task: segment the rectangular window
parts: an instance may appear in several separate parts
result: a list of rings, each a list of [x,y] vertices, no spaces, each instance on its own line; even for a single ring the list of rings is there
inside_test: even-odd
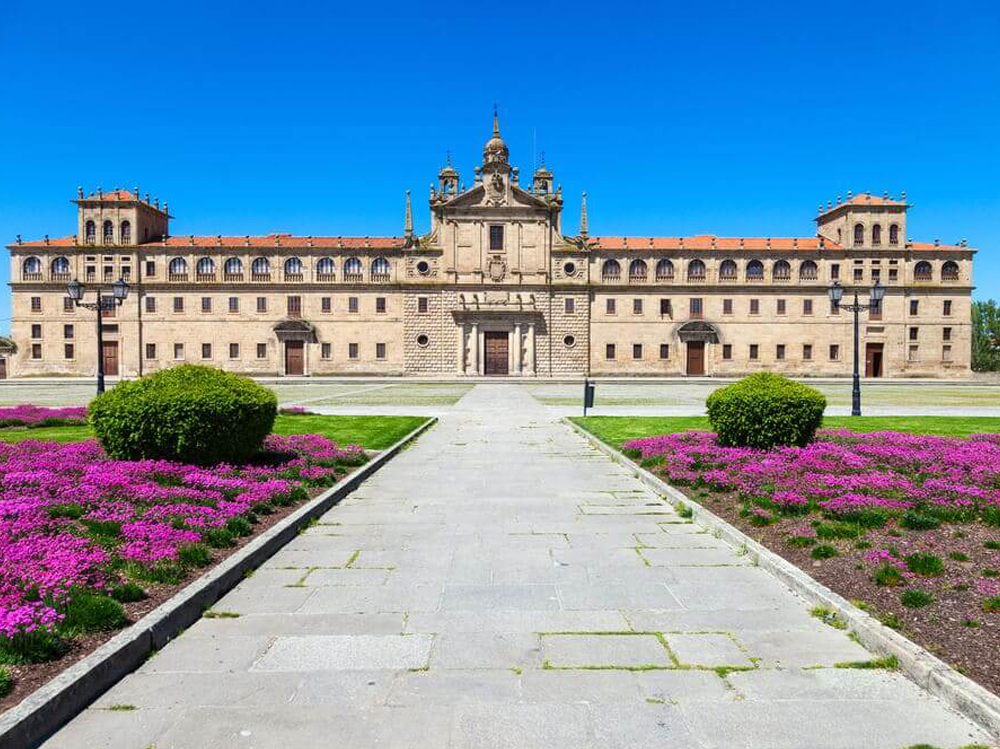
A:
[[[808,361],[812,361],[812,351],[813,349],[811,344],[803,344],[803,360]]]
[[[863,281],[864,273],[864,268],[853,268],[853,278],[855,282]]]
[[[64,327],[64,339],[74,339],[74,325],[70,324],[66,324]],[[950,329],[945,329],[948,330],[950,333]]]
[[[63,312],[74,312],[75,306],[72,297],[63,297]]]
[[[42,312],[41,301],[41,297],[33,296],[30,302],[32,312]]]
[[[731,298],[723,299],[723,315],[733,315],[733,301]]]
[[[749,358],[751,361],[755,361],[759,359],[759,344],[749,344]]]
[[[332,308],[332,302],[331,297],[321,297],[321,311],[324,313],[330,313]]]
[[[42,328],[41,324],[31,324],[31,339],[40,339],[42,336]]]
[[[352,296],[348,300],[348,309],[350,313],[357,313],[359,310],[359,301],[358,297]]]
[[[267,347],[266,343],[257,343],[256,348],[256,355],[258,359],[265,359],[267,356]]]
[[[951,361],[952,355],[952,349],[951,345],[944,345],[942,348],[942,361]]]
[[[331,357],[331,350],[332,348],[330,343],[321,343],[321,358],[328,361]]]
[[[386,343],[376,343],[376,359],[386,359]]]
[[[672,317],[672,309],[671,300],[663,297],[660,301],[660,314]]]
[[[873,284],[879,282],[881,277],[881,270],[878,268],[872,268],[871,273],[871,280]]]
[[[918,315],[919,305],[919,300],[911,299],[909,306],[909,313],[912,317]]]
[[[638,360],[643,358],[642,356],[643,348],[642,344],[633,344],[632,349],[632,353],[633,359]]]
[[[909,340],[914,341],[918,340],[918,334],[919,328],[915,327],[909,327]]]
[[[836,264],[831,264],[830,269],[831,273],[830,274],[831,279],[839,279],[839,271],[840,265],[835,263]]]
[[[229,359],[239,359],[239,343],[229,343]]]
[[[723,360],[732,360],[732,344],[723,344],[722,349],[722,356]]]
[[[74,344],[66,343],[64,346],[64,358],[71,361],[74,357]]]
[[[813,299],[803,299],[803,315],[813,315]]]
[[[918,345],[910,345],[908,351],[908,361],[914,361],[918,360],[918,355],[919,351],[918,349]]]
[[[115,303],[113,295],[101,295],[101,300],[103,304],[103,307],[101,311],[101,317],[115,317],[117,312],[117,304]]]
[[[776,359],[780,361],[785,359],[785,352],[786,348],[784,344],[777,344],[776,349]]]
[[[105,282],[111,282],[114,276],[113,266],[105,266],[103,269],[103,274]]]
[[[358,358],[359,350],[359,343],[349,343],[349,358],[353,360]]]
[[[201,347],[201,355],[203,359],[211,359],[212,355],[212,347],[211,343],[203,343]]]
[[[840,356],[840,349],[839,345],[835,344],[831,344],[829,347],[829,360],[834,361],[839,360]]]
[[[122,279],[127,281],[130,280],[130,266],[122,266],[121,271],[121,275]]]
[[[882,320],[882,301],[880,300],[878,301],[872,301],[869,311],[869,320]]]
[[[156,297],[145,297],[145,309],[147,313],[156,313]]]
[[[642,314],[643,308],[643,301],[641,298],[633,299],[633,314]]]
[[[267,309],[267,298],[262,296],[256,298],[256,309],[258,313],[266,313]]]
[[[287,315],[290,317],[297,318],[301,317],[302,312],[301,305],[301,296],[287,296]]]
[[[176,313],[180,313],[184,311],[184,297],[173,297],[173,311]]]
[[[230,313],[239,313],[239,297],[229,297],[228,302],[228,308]]]
[[[952,300],[943,300],[943,316],[950,316],[952,313]]]
[[[703,300],[700,298],[691,298],[689,302],[690,319],[701,319],[703,316]]]
[[[152,277],[156,275],[156,266],[155,261],[150,260],[145,262],[145,274],[147,278]]]
[[[759,314],[759,299],[751,299],[750,301],[749,312],[751,315],[755,315]]]
[[[606,301],[606,312],[608,315],[612,315],[616,314],[616,300],[612,298],[608,298]]]
[[[91,282],[95,280],[96,273],[95,266],[89,265],[85,267],[85,274],[87,282]]]
[[[490,250],[497,251],[504,249],[504,231],[503,226],[499,226],[491,225],[489,228],[489,246]]]
[[[428,312],[428,297],[418,297],[418,313],[424,314]],[[567,300],[568,310],[566,311],[571,312],[572,310],[572,300]]]
[[[952,327],[944,327],[942,333],[942,337],[944,341],[950,341],[951,339]]]
[[[575,310],[575,300],[572,298],[566,298],[564,301],[564,310],[566,314],[574,314]]]
[[[888,278],[891,283],[898,280],[898,268],[890,268],[888,272]]]
[[[182,360],[184,357],[184,343],[175,343],[173,348],[174,350],[174,360]]]
[[[156,358],[156,343],[146,343],[145,348],[145,359],[151,360]]]
[[[660,344],[659,351],[660,359],[669,359],[669,348],[670,348],[669,344]]]
[[[778,299],[776,307],[778,315],[786,315],[786,299]]]
[[[42,349],[41,344],[36,343],[31,345],[31,358],[36,360],[42,358]]]
[[[616,349],[615,344],[606,344],[606,359],[610,360],[614,360],[616,355]]]
[[[386,311],[386,297],[376,297],[376,313],[384,314]]]

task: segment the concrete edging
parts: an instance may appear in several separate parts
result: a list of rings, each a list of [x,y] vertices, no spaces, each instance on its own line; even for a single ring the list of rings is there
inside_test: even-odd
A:
[[[665,482],[569,419],[564,417],[564,422],[590,442],[599,450],[634,473],[638,479],[673,503],[682,502],[692,509],[694,521],[734,547],[741,549],[760,567],[768,571],[812,605],[826,607],[837,614],[867,649],[881,656],[896,656],[900,671],[913,681],[1000,740],[1000,698],[962,674],[923,648],[879,621],[808,575],[793,564],[753,539],[674,487]]]
[[[36,746],[53,734],[117,682],[140,666],[151,651],[161,648],[182,631],[199,619],[204,611],[242,580],[246,572],[256,568],[299,534],[300,529],[338,503],[384,465],[406,445],[437,422],[436,417],[429,417],[425,422],[361,467],[269,529],[93,652],[56,676],[0,716],[0,749],[25,749]]]

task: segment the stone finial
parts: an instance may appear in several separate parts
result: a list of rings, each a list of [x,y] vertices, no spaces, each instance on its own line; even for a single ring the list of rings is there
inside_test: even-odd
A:
[[[19,245],[23,244],[22,243],[22,235],[18,234],[16,236],[16,243]]]
[[[98,185],[97,190],[98,197],[102,197],[103,195],[102,189],[100,185],[99,187]]]
[[[745,245],[745,238],[741,237],[740,240],[740,245],[739,245],[741,249],[744,249]]]
[[[307,246],[309,247],[313,247],[313,236],[308,234],[307,239]]]
[[[217,241],[220,247],[222,246],[222,235],[220,234],[218,235],[217,236]]]
[[[825,238],[823,235],[819,235],[818,240],[818,244],[821,249],[825,247]]]
[[[189,245],[194,246],[195,242],[194,241],[194,235],[189,235]]]
[[[967,242],[966,238],[962,238],[960,241],[960,245],[961,247],[965,247],[967,246]]]
[[[884,191],[884,196],[883,194],[884,199],[888,200],[889,196],[889,193],[886,189],[886,191]]]
[[[140,199],[140,195],[139,188],[138,186],[134,186],[133,191],[133,195],[134,199],[138,200]]]
[[[939,238],[935,238],[934,241],[934,246],[940,246],[940,240]]]
[[[78,194],[78,199],[83,199],[84,197],[84,191],[82,186],[78,186],[77,190]]]
[[[163,212],[166,213],[164,214],[169,213],[168,208],[168,204],[165,200],[163,206]]]
[[[832,201],[828,200],[826,206],[826,207],[828,211],[832,209]],[[839,197],[838,199],[838,205],[839,203]]]
[[[148,206],[150,203],[150,194],[147,192],[145,195],[145,202]]]
[[[836,198],[836,204],[839,206],[841,203],[841,196],[838,194]]]
[[[901,199],[904,204],[906,201],[906,192],[905,190],[901,192]]]
[[[158,211],[159,209],[159,201],[158,197],[154,197],[154,206]]]
[[[519,167],[512,167],[512,183],[517,184],[519,181]]]
[[[46,233],[44,236],[44,241],[46,245],[49,245],[50,242],[48,233],[47,235]]]
[[[580,226],[580,236],[587,237],[589,230],[589,223],[587,211],[587,194],[584,190],[582,194]]]
[[[767,249],[771,249],[771,239],[772,238],[768,237],[766,239],[766,245]]]
[[[848,190],[847,193],[847,200],[849,203],[852,199],[853,194],[851,190]]]
[[[249,247],[250,245],[250,239],[249,235],[245,235],[245,246]]]
[[[413,233],[413,228],[412,209],[410,192],[408,189],[405,194],[405,206],[404,229],[404,235],[409,238]]]
[[[819,203],[817,212],[820,213],[824,212],[823,211],[823,207],[822,203]]]

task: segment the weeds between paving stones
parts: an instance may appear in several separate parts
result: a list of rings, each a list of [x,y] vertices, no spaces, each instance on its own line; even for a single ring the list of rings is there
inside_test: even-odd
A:
[[[834,667],[840,669],[877,669],[894,670],[898,669],[898,660],[895,655],[885,657],[875,658],[864,661],[852,661],[835,663]]]
[[[824,606],[816,606],[809,611],[811,615],[819,619],[824,623],[838,630],[847,630],[847,623],[842,620],[837,613]]]

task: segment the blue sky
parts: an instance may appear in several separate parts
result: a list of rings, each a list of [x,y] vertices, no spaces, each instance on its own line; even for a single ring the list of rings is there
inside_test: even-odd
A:
[[[402,230],[404,190],[413,190],[418,231],[427,228],[426,192],[449,148],[464,181],[471,182],[497,101],[512,161],[528,173],[541,150],[566,195],[565,230],[577,231],[580,192],[586,189],[592,234],[811,235],[816,204],[848,192],[906,192],[912,204],[908,232],[913,239],[953,242],[963,237],[980,250],[975,267],[978,298],[1000,297],[1000,178],[1000,54],[1000,3],[599,3],[285,3],[225,0],[123,4],[0,1],[0,241],[73,233],[75,187],[133,187],[170,201],[174,233],[399,234]],[[8,326],[9,291],[0,298],[0,330]]]

